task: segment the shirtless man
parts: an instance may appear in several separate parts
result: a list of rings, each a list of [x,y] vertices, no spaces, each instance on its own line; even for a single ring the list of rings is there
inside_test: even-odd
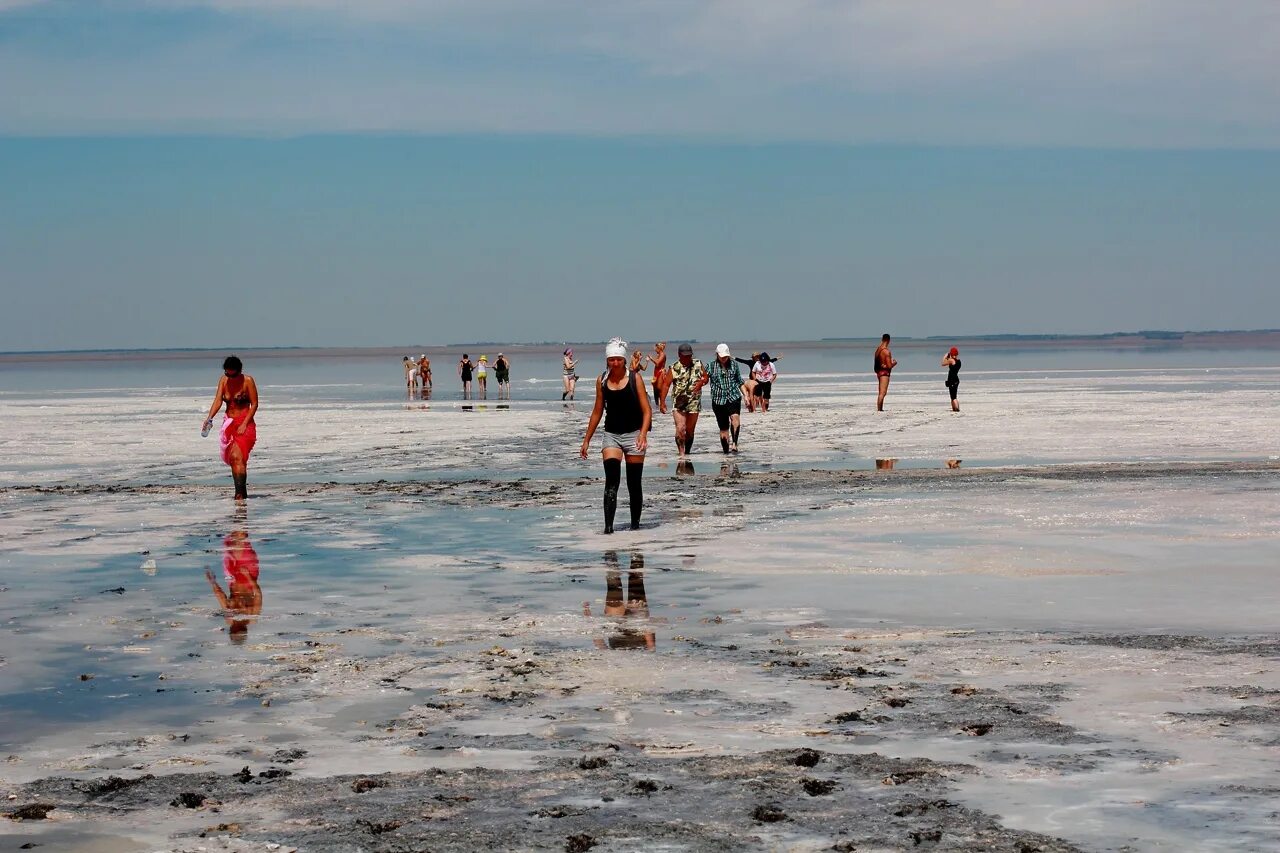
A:
[[[884,411],[883,406],[889,385],[891,371],[898,363],[892,356],[890,349],[890,335],[886,332],[882,337],[880,345],[875,352],[874,361],[874,370],[878,380],[877,411]]]
[[[421,386],[422,397],[427,397],[432,389],[431,367],[429,358],[424,352],[418,361],[419,379]]]

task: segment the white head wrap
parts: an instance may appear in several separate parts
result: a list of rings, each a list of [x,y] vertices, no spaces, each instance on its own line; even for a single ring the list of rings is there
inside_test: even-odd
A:
[[[616,337],[609,341],[605,349],[605,354],[606,358],[615,357],[621,357],[625,358],[627,355],[627,343],[620,338]]]

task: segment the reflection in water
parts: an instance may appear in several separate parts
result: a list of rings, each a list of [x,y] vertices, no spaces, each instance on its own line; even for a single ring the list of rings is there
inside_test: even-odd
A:
[[[695,469],[692,461],[685,460],[677,462],[676,470],[676,474],[687,476],[695,474]]]
[[[960,467],[962,460],[958,459],[946,459],[945,464],[946,468],[951,469],[955,469]]]
[[[231,532],[224,538],[223,567],[228,590],[224,593],[212,571],[206,570],[206,577],[221,607],[228,626],[229,640],[235,644],[241,644],[246,640],[250,623],[262,612],[262,593],[259,584],[259,558],[245,530],[239,529]]]
[[[722,478],[735,479],[741,476],[738,464],[735,462],[723,461],[721,465],[719,477]]]
[[[650,614],[644,583],[644,556],[636,552],[631,555],[626,584],[625,597],[621,571],[617,551],[608,551],[603,554],[606,570],[606,592],[603,615],[621,620],[638,619],[649,622]],[[636,649],[651,651],[656,648],[656,633],[651,630],[639,630],[624,622],[618,622],[617,632],[606,638],[596,638],[593,643],[599,648],[631,650]],[[584,615],[591,616],[590,602],[583,602]]]
[[[877,470],[892,470],[897,460],[896,458],[875,459],[875,466]]]

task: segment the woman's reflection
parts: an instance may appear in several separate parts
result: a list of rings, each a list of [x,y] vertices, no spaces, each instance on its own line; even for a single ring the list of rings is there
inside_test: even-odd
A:
[[[604,555],[606,570],[606,592],[603,615],[624,620],[636,618],[648,621],[650,615],[644,584],[644,556],[638,553],[632,553],[628,572],[625,597],[618,555],[615,551],[606,551]],[[617,625],[617,632],[606,638],[595,638],[594,643],[598,648],[655,650],[656,646],[656,634],[651,630],[638,630],[624,622]],[[584,615],[590,617],[590,602],[583,602]]]
[[[235,529],[224,538],[223,567],[228,590],[224,593],[213,572],[206,570],[206,577],[221,607],[228,626],[229,639],[234,644],[242,644],[246,640],[250,623],[262,612],[262,594],[259,584],[259,558],[249,539],[247,531]]]

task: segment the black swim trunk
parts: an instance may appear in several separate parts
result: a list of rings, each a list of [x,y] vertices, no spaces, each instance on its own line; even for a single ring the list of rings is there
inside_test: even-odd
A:
[[[755,395],[765,399],[771,399],[771,392],[772,382],[758,381],[755,387]]]
[[[729,403],[723,404],[717,404],[713,402],[712,406],[716,419],[718,427],[721,431],[730,429],[730,417],[733,415],[740,415],[741,411],[741,400],[740,398]]]
[[[957,394],[959,382],[958,381],[953,384],[949,383],[945,383],[950,395],[950,399],[953,401],[957,399]]]

